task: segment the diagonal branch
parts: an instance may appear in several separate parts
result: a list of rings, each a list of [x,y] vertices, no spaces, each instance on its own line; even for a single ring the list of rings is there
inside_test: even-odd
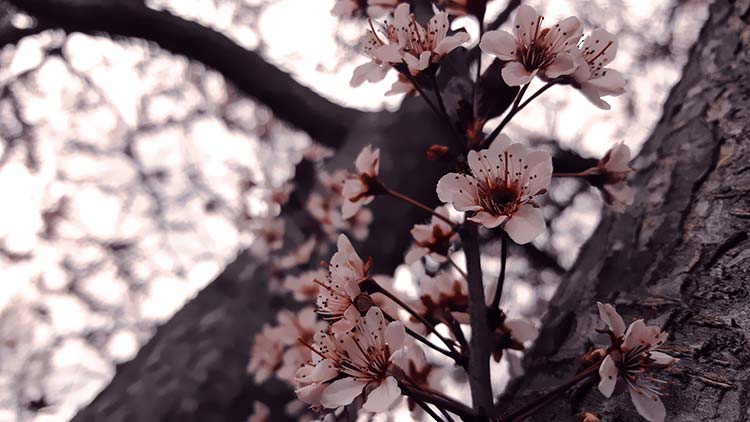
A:
[[[139,2],[112,2],[56,0],[9,0],[14,6],[38,19],[43,27],[58,28],[66,31],[138,38],[154,42],[161,48],[202,63],[220,73],[246,94],[269,107],[276,117],[306,132],[316,140],[330,147],[338,147],[343,143],[351,125],[362,112],[337,105],[297,82],[289,75],[263,59],[259,54],[241,47],[223,34],[194,22],[183,19],[168,12],[149,9]]]

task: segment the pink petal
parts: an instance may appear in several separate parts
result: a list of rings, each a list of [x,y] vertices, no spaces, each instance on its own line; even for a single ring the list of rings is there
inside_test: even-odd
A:
[[[549,78],[556,78],[560,76],[572,74],[576,70],[577,66],[576,60],[571,54],[565,53],[561,53],[550,65],[546,67],[545,71],[545,75]]]
[[[368,395],[367,400],[363,406],[363,410],[375,413],[384,412],[388,410],[395,400],[399,398],[401,394],[401,391],[396,380],[392,377],[388,377]]]
[[[502,70],[502,76],[504,81],[510,86],[521,86],[531,81],[535,75],[537,71],[529,72],[520,62],[510,62],[506,64]]]
[[[532,37],[537,31],[538,14],[534,8],[525,4],[518,7],[514,21],[514,33],[522,39],[526,45],[530,45]]]
[[[600,317],[608,326],[616,336],[623,336],[625,332],[625,324],[622,318],[619,314],[611,304],[603,304],[597,301],[597,305]]]
[[[598,387],[599,391],[606,397],[609,398],[613,393],[616,386],[618,374],[618,370],[612,358],[608,354],[603,361],[599,369],[600,381]]]
[[[479,45],[483,52],[493,55],[504,61],[514,60],[517,46],[515,37],[506,31],[501,30],[487,31],[482,38]]]
[[[517,319],[515,320],[509,320],[504,323],[505,327],[511,331],[511,337],[518,342],[522,343],[533,340],[537,336],[538,332],[537,328],[528,320]]]
[[[403,323],[399,321],[394,321],[389,324],[386,328],[385,333],[385,339],[386,343],[389,347],[389,349],[392,353],[399,349],[403,346],[405,338],[405,329]]]
[[[667,366],[675,363],[680,360],[662,352],[656,351],[650,352],[650,356],[654,361],[657,365],[662,365]]]
[[[662,422],[665,420],[666,410],[658,396],[643,390],[636,390],[632,388],[628,388],[631,399],[637,410],[640,415],[650,422]]]
[[[327,386],[320,397],[321,405],[326,408],[336,408],[350,404],[351,404],[354,399],[361,394],[366,382],[356,380],[350,377],[346,377],[335,381]]]
[[[510,218],[505,224],[504,229],[515,243],[521,244],[525,244],[530,242],[545,230],[545,223],[543,214],[541,210],[528,204],[523,204]]]
[[[314,368],[310,375],[310,379],[317,382],[327,381],[332,379],[339,375],[339,371],[335,365],[333,361],[329,359],[324,359],[317,363]]]
[[[500,225],[506,220],[506,216],[501,215],[499,216],[495,216],[484,211],[479,211],[473,216],[468,219],[482,225],[488,228],[494,228]]]
[[[452,51],[456,48],[464,44],[469,41],[470,37],[468,33],[464,32],[459,32],[451,36],[445,38],[441,40],[433,51],[440,56],[445,55]]]
[[[471,178],[463,174],[455,173],[448,173],[441,178],[438,182],[436,190],[440,200],[447,203],[451,203],[459,211],[479,210],[482,206],[479,206],[475,195],[476,189],[476,182]]]

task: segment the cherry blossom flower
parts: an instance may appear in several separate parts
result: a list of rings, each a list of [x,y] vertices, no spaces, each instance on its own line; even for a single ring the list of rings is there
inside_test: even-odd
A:
[[[502,30],[487,31],[480,41],[480,48],[486,53],[493,55],[506,62],[502,71],[503,80],[510,86],[517,86],[527,84],[540,72],[546,78],[550,79],[573,73],[576,69],[576,61],[569,48],[576,45],[582,34],[581,22],[575,17],[568,17],[551,27],[545,28],[541,27],[544,17],[538,15],[534,8],[524,4],[517,9],[513,29],[514,35]]]
[[[626,181],[627,175],[634,171],[629,165],[630,157],[630,151],[627,145],[622,143],[618,143],[607,152],[599,162],[597,166],[589,169],[584,172],[587,181],[601,192],[604,202],[614,210],[620,212],[624,211],[626,207],[633,203],[635,195],[635,189],[629,186]]]
[[[617,42],[613,35],[603,29],[599,28],[594,30],[583,42],[581,46],[573,49],[577,66],[576,71],[571,76],[575,81],[574,86],[580,89],[581,93],[595,105],[600,108],[606,110],[610,110],[610,105],[600,98],[604,96],[618,96],[625,92],[626,81],[618,71],[606,67],[615,57],[617,50]]]
[[[323,171],[318,174],[319,180],[324,189],[324,193],[313,192],[308,198],[306,209],[312,217],[316,219],[320,225],[321,230],[334,240],[340,231],[349,231],[355,239],[362,240],[368,236],[369,226],[373,219],[373,214],[369,209],[363,208],[347,219],[342,217],[342,205],[344,201],[342,194],[343,185],[349,173],[344,169],[331,173]]]
[[[297,396],[300,400],[315,407],[321,407],[321,396],[324,390],[340,373],[340,368],[344,355],[343,347],[344,341],[343,337],[339,340],[334,333],[328,330],[320,330],[314,336],[314,345],[308,345],[311,359],[302,365],[295,375],[294,383]]]
[[[391,68],[387,61],[382,60],[379,55],[374,52],[380,47],[382,43],[376,34],[372,30],[368,30],[366,34],[360,41],[360,47],[364,54],[370,58],[370,61],[356,67],[353,72],[350,82],[350,87],[357,87],[361,85],[366,81],[372,83],[379,82],[384,79]]]
[[[299,302],[306,302],[315,299],[319,293],[319,284],[310,281],[323,279],[327,276],[323,269],[318,269],[316,270],[309,270],[296,275],[287,275],[283,281],[283,288],[292,293],[294,299]]]
[[[277,218],[265,218],[255,221],[254,233],[256,237],[250,248],[251,253],[257,256],[265,257],[272,252],[280,249],[283,245],[283,239],[285,231],[285,225],[284,220]]]
[[[382,38],[370,29],[361,43],[364,53],[371,57],[372,61],[356,68],[349,84],[355,87],[360,85],[365,81],[374,82],[381,81],[391,66],[406,66],[406,68],[398,71],[408,71],[411,76],[417,76],[431,66],[438,63],[445,55],[469,40],[469,35],[462,31],[450,36],[447,35],[449,27],[447,13],[439,12],[431,18],[426,29],[419,24],[410,12],[410,6],[404,2],[395,8],[392,23],[386,23],[382,31]],[[393,93],[403,89],[405,84],[392,87]]]
[[[295,374],[300,366],[307,361],[309,351],[304,345],[299,342],[299,339],[309,342],[313,341],[315,333],[327,327],[326,323],[317,319],[315,309],[311,307],[306,307],[296,313],[287,310],[283,310],[279,313],[277,318],[279,323],[275,328],[275,334],[281,343],[288,347],[283,354],[280,367],[276,371],[277,377],[283,380],[291,381],[295,379]]]
[[[445,271],[441,271],[434,276],[425,275],[420,278],[418,283],[419,291],[419,301],[413,304],[413,308],[425,316],[437,319],[443,318],[442,313],[446,310],[455,314],[460,313],[468,320],[468,292],[466,282],[463,278],[458,278],[449,272]]]
[[[368,144],[360,153],[356,159],[355,164],[357,173],[348,178],[344,183],[342,192],[344,200],[342,207],[342,218],[347,219],[355,215],[360,209],[364,205],[371,203],[374,199],[374,195],[378,193],[379,182],[377,180],[379,169],[380,149],[374,149]]]
[[[326,387],[320,398],[321,404],[327,408],[336,408],[347,405],[364,392],[366,399],[362,407],[366,412],[382,412],[388,410],[401,395],[397,380],[392,376],[393,363],[391,359],[395,356],[403,358],[398,351],[402,348],[405,338],[405,330],[402,322],[396,321],[387,324],[380,308],[372,307],[365,316],[359,319],[357,324],[348,336],[341,336],[344,355],[340,366],[341,372],[345,377],[336,380]]]
[[[624,321],[612,305],[597,303],[601,319],[608,325],[613,344],[610,348],[599,369],[600,381],[598,388],[603,395],[608,398],[613,394],[618,380],[622,379],[626,384],[632,400],[638,412],[647,420],[651,422],[663,422],[667,413],[661,399],[664,381],[658,380],[651,375],[652,369],[668,367],[679,360],[657,350],[666,341],[668,333],[664,332],[657,326],[647,326],[642,319],[634,320],[626,330]]]
[[[249,363],[247,369],[248,373],[253,374],[255,382],[259,384],[264,382],[271,377],[282,362],[283,345],[276,333],[276,329],[269,324],[265,324],[260,332],[255,336],[251,350]]]
[[[442,177],[437,184],[437,194],[441,201],[450,203],[459,211],[470,211],[474,214],[468,218],[489,228],[501,226],[516,243],[523,244],[528,243],[543,231],[545,227],[544,217],[533,197],[545,193],[551,179],[552,166],[550,153],[542,151],[530,151],[520,143],[511,144],[511,140],[502,133],[487,149],[479,151],[470,151],[468,155],[470,174],[450,173]]]
[[[446,261],[448,252],[452,242],[458,237],[449,223],[438,217],[433,215],[429,224],[417,224],[412,228],[411,233],[415,243],[406,254],[405,261],[408,264],[415,262],[426,255],[436,262],[441,263]],[[442,215],[447,218],[449,217],[448,209],[444,206],[439,206],[434,211],[438,214]]]
[[[317,300],[317,312],[325,320],[330,322],[334,331],[338,333],[352,329],[362,312],[372,305],[372,300],[367,294],[362,292],[359,284],[367,278],[367,274],[370,264],[363,262],[354,249],[348,238],[344,235],[340,235],[337,242],[338,250],[332,258],[329,267],[329,276],[323,281],[315,280],[321,287]]]
[[[495,331],[495,341],[496,347],[492,354],[496,362],[500,362],[504,349],[509,349],[522,351],[526,342],[534,340],[538,334],[538,330],[534,324],[530,321],[525,319],[509,319],[504,321],[502,325]]]
[[[292,269],[309,263],[317,245],[316,239],[312,237],[299,246],[293,249],[286,254],[279,257],[271,263],[274,271],[282,271]]]

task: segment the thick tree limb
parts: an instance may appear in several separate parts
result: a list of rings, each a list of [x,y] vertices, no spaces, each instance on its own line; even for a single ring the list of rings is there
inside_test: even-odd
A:
[[[295,81],[290,75],[263,60],[261,56],[238,45],[223,34],[194,22],[183,19],[168,12],[149,9],[139,2],[107,1],[34,0],[9,0],[14,6],[38,19],[44,27],[59,28],[66,31],[138,38],[154,42],[161,48],[202,63],[220,73],[242,91],[270,108],[276,117],[306,132],[316,140],[328,146],[337,147],[342,144],[352,123],[362,112],[337,105]]]
[[[580,255],[579,260],[551,302],[540,337],[525,362],[527,377],[517,386],[520,398],[560,382],[575,372],[587,341],[605,345],[607,339],[597,336],[593,329],[603,327],[596,313],[596,300],[614,302],[627,321],[632,317],[646,317],[671,333],[665,351],[681,359],[679,364],[659,375],[671,382],[666,391],[667,419],[676,421],[715,420],[740,421],[749,418],[750,378],[747,328],[750,324],[747,310],[750,222],[746,216],[749,208],[750,158],[748,95],[750,66],[748,42],[750,7],[747,2],[716,1],[711,7],[710,17],[690,55],[681,81],[676,85],[665,105],[663,117],[635,163],[639,170],[633,183],[641,190],[634,205],[625,215],[606,215]],[[569,421],[573,414],[585,410],[603,413],[603,420],[641,420],[625,392],[605,401],[592,384],[544,410],[531,420],[546,421]]]

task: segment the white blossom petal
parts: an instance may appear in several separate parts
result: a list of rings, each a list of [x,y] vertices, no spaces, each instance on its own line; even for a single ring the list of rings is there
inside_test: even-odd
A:
[[[514,60],[517,46],[515,37],[506,31],[500,30],[494,30],[492,31],[487,31],[482,38],[479,45],[483,52],[496,56],[501,60],[507,61]]]
[[[389,347],[391,354],[403,346],[405,338],[405,329],[404,324],[400,321],[394,321],[389,324],[386,328],[385,333],[385,339],[386,343]]]
[[[327,386],[323,392],[320,398],[321,405],[326,408],[336,408],[350,404],[351,404],[354,399],[361,394],[367,382],[356,380],[350,377],[346,377],[335,381]]]
[[[516,244],[525,244],[530,242],[545,230],[545,223],[543,214],[541,210],[529,204],[524,204],[518,209],[504,225],[504,229]]]
[[[617,336],[620,337],[624,335],[626,327],[623,319],[611,304],[602,304],[601,302],[597,302],[597,305],[600,317],[608,326],[613,333]]]
[[[664,422],[666,415],[666,409],[658,396],[644,391],[640,389],[637,390],[629,386],[628,390],[632,401],[640,415],[650,422]]]
[[[365,411],[376,413],[387,411],[396,399],[400,398],[401,391],[395,378],[391,377],[387,377],[381,384],[368,394],[367,400],[362,407]]]
[[[502,70],[502,75],[504,82],[510,86],[521,86],[531,81],[538,71],[529,72],[524,66],[524,65],[518,62],[510,62],[505,65]]]
[[[468,33],[462,31],[450,36],[446,37],[439,42],[433,51],[440,56],[446,55],[447,54],[470,40],[470,37]]]
[[[613,394],[618,378],[618,370],[612,358],[608,354],[602,362],[599,368],[600,381],[598,385],[598,389],[605,397],[609,398]]]
[[[511,338],[521,343],[533,340],[538,335],[538,331],[534,324],[527,320],[521,319],[516,319],[514,320],[509,320],[504,323],[505,327],[511,330]]]

